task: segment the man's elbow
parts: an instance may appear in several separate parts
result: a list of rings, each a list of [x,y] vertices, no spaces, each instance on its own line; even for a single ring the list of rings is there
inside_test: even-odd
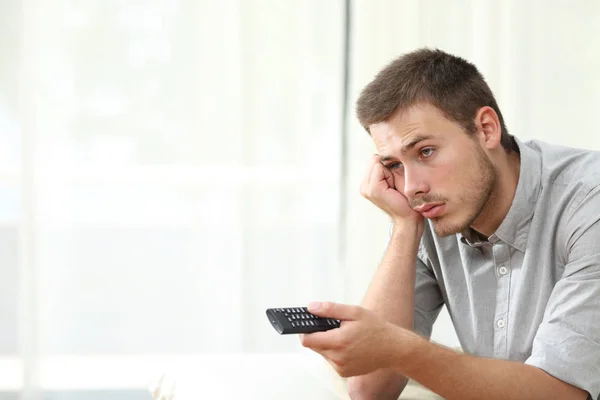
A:
[[[401,393],[406,383],[404,379],[382,382],[373,381],[372,376],[366,375],[368,376],[360,376],[349,378],[347,382],[347,388],[348,394],[351,400],[397,400]]]

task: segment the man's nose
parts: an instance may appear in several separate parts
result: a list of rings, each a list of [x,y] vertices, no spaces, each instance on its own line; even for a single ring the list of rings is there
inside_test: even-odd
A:
[[[429,190],[429,187],[425,180],[423,175],[420,171],[416,170],[409,170],[405,168],[404,181],[404,193],[407,198],[410,199],[414,198],[420,195],[427,194]]]

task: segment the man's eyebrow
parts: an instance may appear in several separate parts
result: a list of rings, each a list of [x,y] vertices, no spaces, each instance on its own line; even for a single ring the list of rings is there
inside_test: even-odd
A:
[[[401,152],[403,154],[405,154],[418,144],[420,142],[425,140],[432,139],[434,136],[430,134],[421,134],[417,135],[413,138],[406,144],[402,147]]]
[[[401,154],[405,154],[415,147],[419,142],[430,139],[434,138],[434,136],[430,134],[421,134],[417,135],[401,148]],[[387,156],[380,156],[380,162],[384,162],[392,160],[396,160],[396,157],[390,155]]]

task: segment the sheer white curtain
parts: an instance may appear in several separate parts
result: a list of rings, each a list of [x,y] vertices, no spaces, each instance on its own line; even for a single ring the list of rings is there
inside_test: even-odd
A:
[[[334,298],[340,293],[338,255],[343,65],[343,2],[310,0],[291,4],[275,0],[233,1],[116,1],[96,2],[27,0],[2,3],[0,115],[0,209],[3,330],[0,334],[0,390],[19,390],[22,384],[20,367],[25,367],[26,398],[35,398],[37,383],[44,391],[135,388],[147,385],[149,364],[172,356],[264,352],[296,352],[300,347],[296,338],[279,338],[264,316],[265,308],[298,305],[316,298]]]

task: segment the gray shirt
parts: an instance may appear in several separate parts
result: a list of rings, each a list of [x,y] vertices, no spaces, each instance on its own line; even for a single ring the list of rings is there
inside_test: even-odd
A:
[[[436,237],[428,220],[418,253],[415,301],[415,330],[423,336],[430,337],[433,324],[443,304],[447,307],[464,352],[479,356],[518,361],[538,367],[561,380],[588,391],[592,399],[600,399],[600,153],[552,145],[538,141],[522,142],[517,140],[521,156],[520,176],[514,200],[507,215],[495,233],[483,242],[470,230],[443,238]]]

